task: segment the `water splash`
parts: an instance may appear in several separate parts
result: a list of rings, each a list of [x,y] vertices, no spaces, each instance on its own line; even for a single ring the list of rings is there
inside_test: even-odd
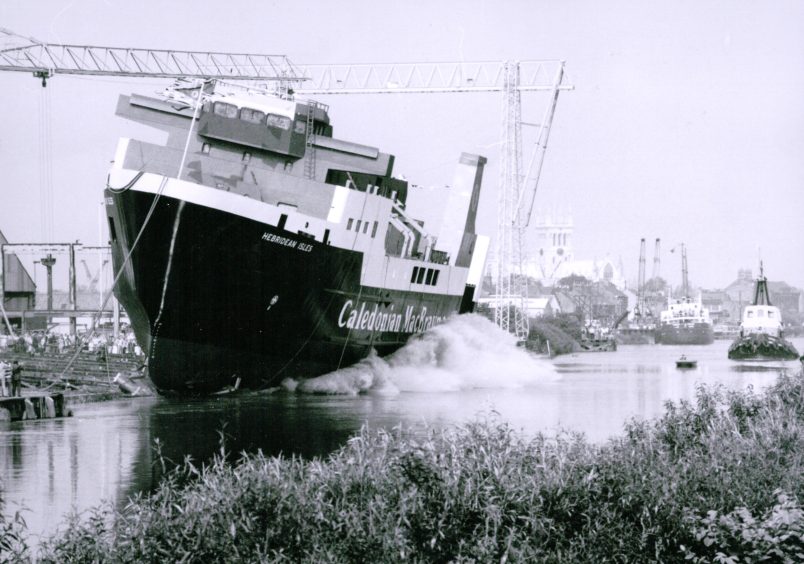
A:
[[[404,347],[382,359],[373,353],[368,357],[351,366],[317,377],[301,381],[287,380],[282,384],[286,390],[314,394],[395,394],[401,392],[441,392],[480,388],[520,388],[559,377],[550,362],[539,358],[516,346],[514,338],[483,317],[475,314],[454,316],[448,321],[412,338]]]

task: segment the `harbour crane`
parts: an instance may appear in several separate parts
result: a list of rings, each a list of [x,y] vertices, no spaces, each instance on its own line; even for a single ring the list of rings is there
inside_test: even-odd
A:
[[[660,277],[660,238],[656,238],[655,242],[654,253],[653,266],[652,275],[652,279],[656,279]]]
[[[46,86],[48,79],[61,74],[131,77],[220,79],[270,82],[285,90],[304,95],[501,92],[503,97],[500,179],[498,198],[495,283],[497,298],[494,321],[502,328],[524,341],[529,331],[525,305],[527,285],[523,272],[524,233],[530,221],[559,92],[574,89],[565,80],[565,61],[514,61],[309,65],[296,65],[283,55],[269,55],[105,47],[82,45],[50,44],[0,28],[0,70],[30,72]],[[550,99],[536,133],[536,139],[525,168],[523,158],[521,94],[528,92],[549,92]]]
[[[85,259],[81,259],[81,262],[84,268],[85,273],[88,280],[88,288],[91,290],[95,290],[97,287],[97,283],[100,276],[102,272],[102,268],[110,261],[107,259],[103,259],[101,266],[95,275],[92,274]]]
[[[637,303],[634,312],[634,317],[638,319],[645,314],[645,280],[646,260],[645,256],[646,250],[646,243],[645,238],[642,238],[640,244],[639,268],[638,272],[637,291]]]

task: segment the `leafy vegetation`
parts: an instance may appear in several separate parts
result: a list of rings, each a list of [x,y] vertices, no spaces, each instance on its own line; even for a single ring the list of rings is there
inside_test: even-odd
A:
[[[804,514],[801,503],[804,487],[804,375],[782,377],[764,395],[699,388],[695,402],[668,403],[664,415],[656,420],[628,422],[622,435],[598,447],[571,433],[527,439],[492,416],[446,430],[424,429],[364,430],[326,460],[245,456],[236,464],[227,463],[223,452],[202,468],[188,462],[168,474],[154,494],[134,498],[123,510],[105,506],[69,521],[61,532],[44,543],[40,557],[43,562],[128,562],[153,561],[210,562],[359,562],[687,562],[795,562],[804,560]]]
[[[550,352],[555,355],[562,354],[567,354],[581,350],[579,342],[582,337],[583,328],[580,318],[574,314],[560,314],[553,316],[539,317],[530,321],[530,332],[528,340],[528,348],[538,352],[547,353],[547,342],[550,342]]]
[[[6,506],[1,496],[0,498],[0,563],[25,561],[30,559],[30,554],[26,536],[26,524],[19,510],[15,511],[13,517],[9,518],[6,515]],[[2,481],[0,481],[0,494],[2,494]]]

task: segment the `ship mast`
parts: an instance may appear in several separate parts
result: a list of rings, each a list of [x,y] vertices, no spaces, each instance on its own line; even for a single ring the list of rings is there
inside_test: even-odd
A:
[[[767,284],[767,279],[764,275],[764,269],[762,260],[760,260],[760,272],[756,284],[753,305],[765,305],[770,306],[772,305],[770,299]]]
[[[687,299],[689,296],[689,285],[688,276],[687,257],[685,244],[681,243],[682,269],[682,284],[683,296]]]
[[[682,267],[682,294],[684,298],[689,298],[689,288],[688,275],[687,262],[686,247],[684,243],[680,243],[678,246],[674,247],[669,251],[673,254],[679,245],[681,249]],[[668,292],[668,298],[671,296],[672,292]]]

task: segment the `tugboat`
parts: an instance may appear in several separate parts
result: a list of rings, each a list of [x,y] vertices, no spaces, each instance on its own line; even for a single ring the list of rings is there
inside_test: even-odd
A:
[[[412,337],[455,314],[472,311],[489,239],[474,232],[485,157],[463,153],[458,160],[455,180],[444,195],[448,204],[439,231],[431,232],[407,211],[408,181],[393,175],[394,156],[374,147],[334,137],[328,106],[296,97],[289,89],[274,91],[213,81],[200,85],[178,84],[161,96],[121,95],[116,112],[119,116],[160,129],[168,135],[164,145],[121,138],[108,176],[105,199],[115,271],[121,274],[114,293],[127,311],[138,342],[147,355],[149,377],[161,394],[204,395],[235,389],[273,387],[286,378],[313,377],[353,363],[376,351],[381,357],[401,347]]]
[[[764,274],[762,262],[760,262],[760,273],[756,283],[753,304],[745,307],[740,328],[740,335],[731,345],[728,351],[728,358],[732,360],[796,360],[800,355],[793,344],[784,339],[781,313],[779,308],[771,305],[767,284],[767,280]]]

